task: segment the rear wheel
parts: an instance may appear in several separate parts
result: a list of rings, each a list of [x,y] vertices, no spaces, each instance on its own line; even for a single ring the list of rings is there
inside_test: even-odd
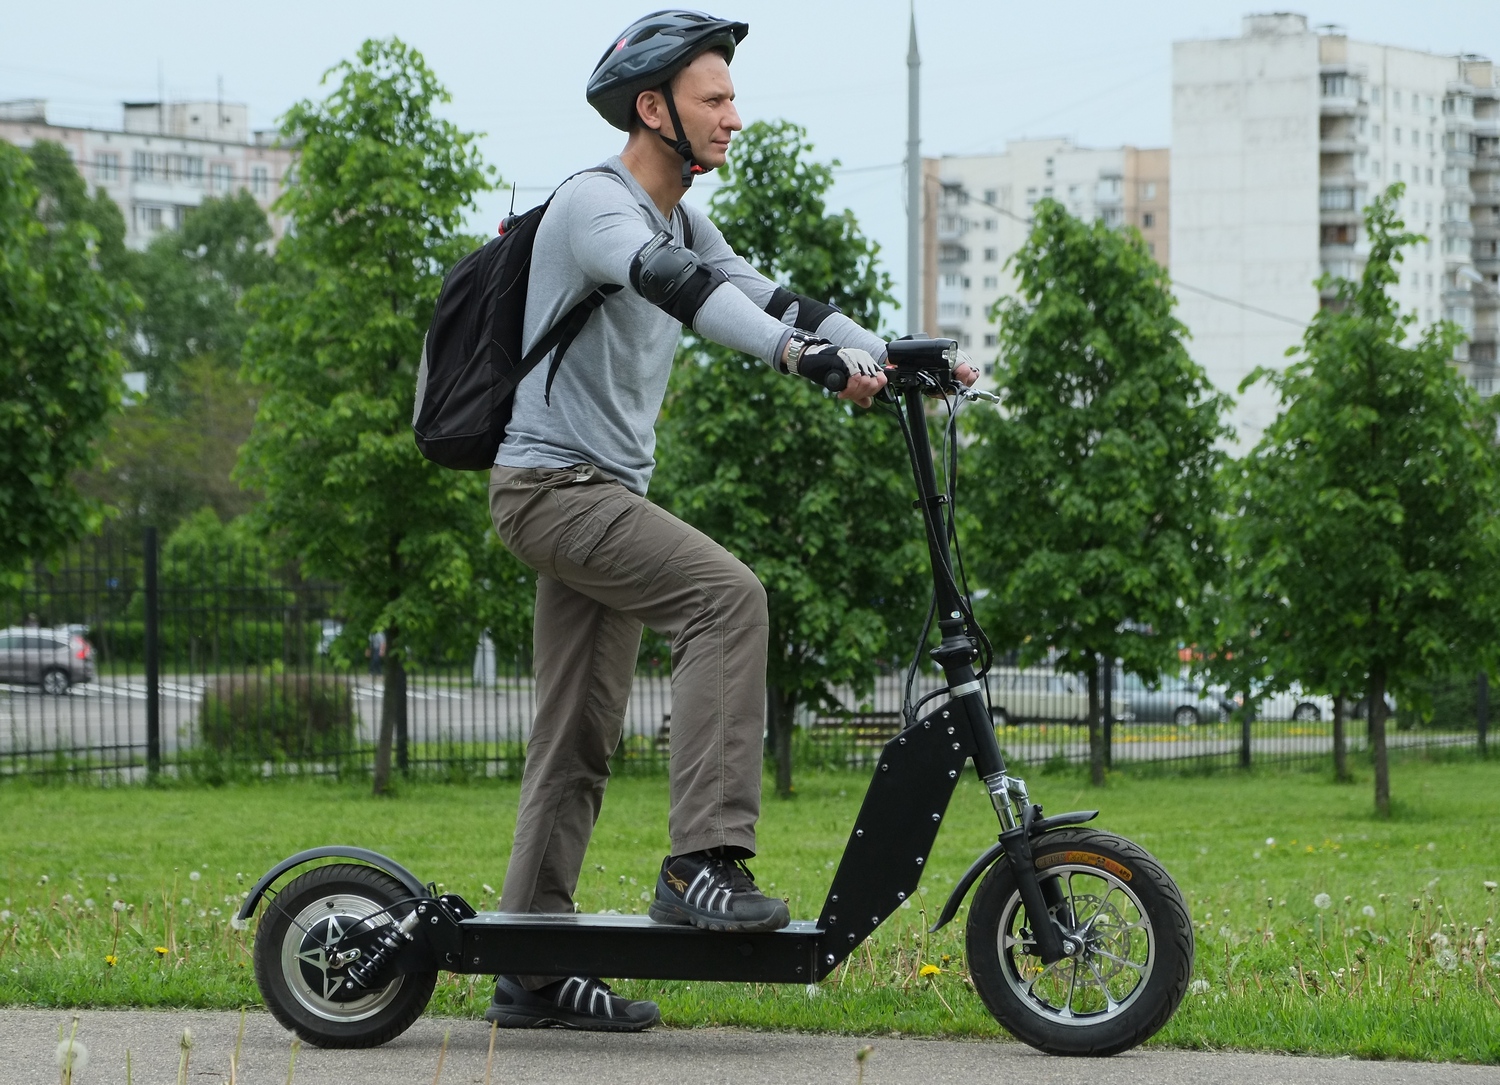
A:
[[[1293,713],[1293,720],[1302,723],[1318,722],[1322,715],[1317,705],[1305,702],[1297,705]]]
[[[966,936],[969,968],[978,993],[997,1021],[1017,1038],[1047,1053],[1067,1055],[1109,1055],[1133,1048],[1161,1029],[1181,1002],[1192,974],[1194,943],[1190,914],[1173,880],[1150,854],[1122,837],[1092,830],[1061,830],[1043,835],[1034,844],[1036,865],[1052,915],[1082,947],[1075,955],[1047,965],[1036,954],[1032,917],[1027,914],[1008,861],[1004,857],[988,871],[973,899]]]
[[[69,690],[71,683],[67,672],[59,668],[53,668],[44,672],[41,681],[43,691],[50,695],[58,696],[66,694]]]
[[[280,1023],[306,1041],[321,1047],[358,1048],[377,1046],[401,1034],[423,1013],[434,988],[437,973],[410,973],[393,977],[387,985],[351,1001],[337,997],[351,961],[340,961],[334,948],[351,928],[381,927],[396,921],[386,910],[409,896],[408,891],[391,876],[367,866],[342,864],[317,868],[294,879],[276,896],[257,929],[254,950],[256,980],[269,1011]]]
[[[1196,726],[1200,721],[1199,712],[1192,706],[1180,706],[1174,711],[1173,718],[1174,723],[1181,727],[1187,727]]]

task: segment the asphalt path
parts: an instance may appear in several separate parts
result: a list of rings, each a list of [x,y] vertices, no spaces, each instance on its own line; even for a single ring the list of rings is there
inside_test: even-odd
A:
[[[857,1081],[856,1052],[870,1045],[862,1079],[865,1085],[1005,1083],[1009,1085],[1094,1085],[1123,1080],[1133,1085],[1413,1085],[1497,1085],[1500,1068],[1147,1049],[1102,1060],[1053,1058],[1013,1042],[924,1040],[889,1036],[865,1037],[770,1033],[708,1028],[687,1030],[658,1029],[641,1035],[607,1035],[550,1030],[498,1033],[490,1081],[496,1085],[533,1082],[554,1085],[649,1085],[684,1081],[697,1085],[832,1085]],[[183,1028],[193,1031],[187,1081],[217,1084],[228,1080],[240,1017],[232,1013],[79,1010],[77,1037],[88,1049],[88,1065],[73,1079],[79,1085],[125,1081],[125,1051],[130,1050],[133,1081],[148,1085],[177,1081]],[[424,1018],[399,1038],[376,1050],[328,1051],[305,1046],[297,1053],[292,1081],[299,1085],[409,1085],[430,1082],[464,1085],[484,1083],[490,1031],[481,1021]],[[71,1029],[69,1011],[0,1010],[0,1085],[52,1085],[60,1078],[55,1060],[59,1028]],[[265,1013],[247,1014],[236,1080],[247,1085],[287,1082],[291,1051],[290,1036]],[[440,1077],[436,1077],[444,1033],[450,1034]]]

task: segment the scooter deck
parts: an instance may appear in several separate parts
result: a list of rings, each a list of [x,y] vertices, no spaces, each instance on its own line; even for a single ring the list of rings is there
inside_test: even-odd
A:
[[[442,967],[465,973],[566,975],[607,973],[607,978],[625,978],[788,983],[807,983],[821,977],[816,959],[824,933],[815,921],[794,921],[782,930],[770,933],[740,934],[704,931],[691,926],[662,924],[640,915],[550,915],[485,912],[459,922],[462,938],[462,961]]]

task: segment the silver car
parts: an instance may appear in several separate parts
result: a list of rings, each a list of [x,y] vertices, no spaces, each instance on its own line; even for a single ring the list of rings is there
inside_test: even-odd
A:
[[[1123,678],[1119,692],[1125,702],[1126,714],[1121,718],[1135,723],[1173,723],[1183,727],[1226,720],[1234,706],[1219,695],[1198,685],[1190,680],[1174,675],[1161,675],[1155,689],[1149,688],[1146,682],[1137,675],[1126,673]]]
[[[94,676],[93,648],[81,634],[67,629],[49,629],[30,627],[12,627],[0,631],[0,682],[39,686],[48,694],[57,695],[66,694],[72,685],[91,680]]]

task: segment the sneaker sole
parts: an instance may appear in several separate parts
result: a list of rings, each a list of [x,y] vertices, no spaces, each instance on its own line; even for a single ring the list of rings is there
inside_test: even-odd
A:
[[[783,929],[790,923],[789,912],[785,905],[764,920],[741,922],[730,920],[695,910],[690,906],[676,902],[664,901],[658,898],[652,902],[648,910],[648,917],[655,922],[670,925],[690,925],[706,931],[722,933],[768,933]]]
[[[492,1007],[484,1016],[485,1020],[501,1028],[518,1029],[538,1029],[556,1027],[580,1031],[640,1032],[660,1024],[659,1014],[651,1020],[643,1022],[626,1019],[586,1017],[563,1014],[532,1015],[499,1011]]]

